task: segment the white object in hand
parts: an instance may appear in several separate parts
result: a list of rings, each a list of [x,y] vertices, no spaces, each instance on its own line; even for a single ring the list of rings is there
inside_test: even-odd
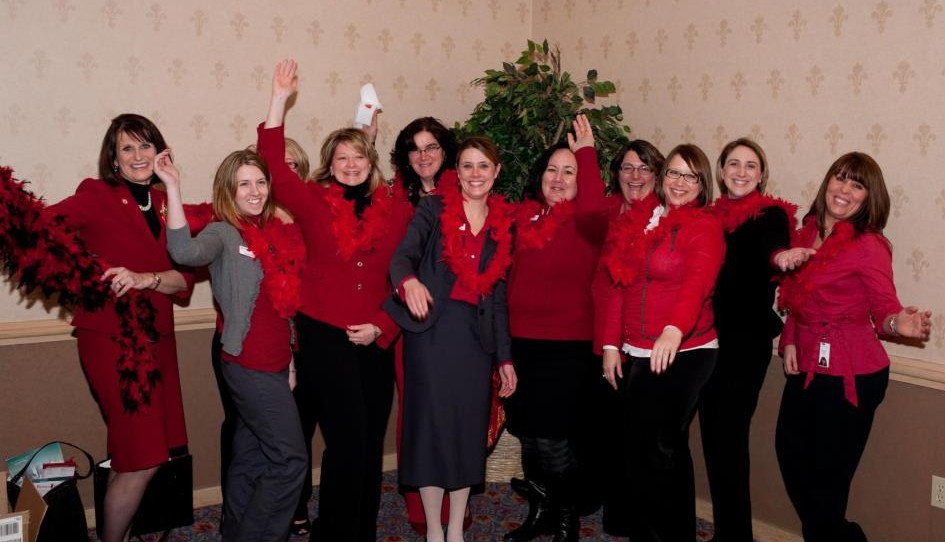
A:
[[[361,99],[356,111],[354,122],[355,128],[361,128],[371,124],[372,119],[374,112],[382,109],[382,105],[379,101],[375,88],[372,83],[367,83],[361,87],[360,93]]]

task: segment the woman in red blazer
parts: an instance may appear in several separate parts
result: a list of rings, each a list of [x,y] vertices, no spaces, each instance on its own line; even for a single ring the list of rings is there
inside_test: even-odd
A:
[[[625,212],[611,228],[612,257],[607,267],[616,286],[609,298],[604,337],[604,377],[616,389],[616,379],[627,375],[626,387],[621,391],[626,419],[626,467],[630,476],[628,520],[631,539],[642,541],[695,539],[695,495],[693,466],[688,443],[689,429],[701,390],[715,366],[718,344],[713,323],[712,294],[725,251],[722,226],[706,207],[712,197],[711,164],[698,146],[680,144],[668,155],[655,190],[660,203],[649,218]],[[626,370],[621,365],[620,350],[627,354]]]
[[[115,297],[121,297],[133,289],[142,291],[155,309],[155,326],[160,338],[153,346],[161,377],[154,387],[150,403],[132,408],[122,396],[121,377],[115,364],[122,354],[115,336],[120,334],[120,323],[113,301],[98,311],[89,312],[78,306],[73,319],[80,360],[107,425],[107,447],[114,476],[109,484],[105,499],[104,542],[117,542],[128,539],[131,521],[148,484],[160,464],[168,460],[173,450],[187,445],[173,325],[172,296],[189,297],[193,278],[175,269],[166,250],[165,193],[155,189],[154,159],[167,146],[161,133],[150,120],[136,114],[123,114],[113,119],[102,143],[99,159],[99,179],[85,179],[73,195],[45,209],[44,214],[49,217],[63,217],[66,224],[78,232],[87,249],[106,263],[107,268],[101,280],[110,281]]]
[[[268,119],[258,128],[258,150],[270,167],[275,195],[296,220],[303,233],[308,255],[303,272],[302,305],[295,319],[298,334],[297,379],[311,393],[326,446],[322,459],[318,525],[313,527],[311,539],[363,541],[375,541],[382,470],[383,442],[393,397],[394,371],[392,350],[387,347],[399,336],[399,326],[380,308],[391,292],[387,271],[390,259],[405,231],[413,210],[403,198],[396,197],[383,181],[374,149],[361,130],[343,129],[331,133],[321,147],[321,163],[312,176],[316,182],[305,182],[285,164],[283,119],[288,98],[298,90],[295,61],[283,59],[275,68]]]

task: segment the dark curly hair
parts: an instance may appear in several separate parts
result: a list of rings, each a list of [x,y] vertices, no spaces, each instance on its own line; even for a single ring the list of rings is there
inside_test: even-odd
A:
[[[415,205],[419,202],[421,182],[420,178],[410,165],[409,152],[417,150],[414,140],[414,135],[425,131],[430,133],[441,147],[443,152],[443,160],[441,168],[436,174],[437,181],[444,170],[455,166],[457,144],[454,134],[438,120],[432,117],[421,117],[412,121],[400,131],[395,141],[394,147],[391,153],[391,164],[395,172],[400,175],[405,190],[411,204]]]

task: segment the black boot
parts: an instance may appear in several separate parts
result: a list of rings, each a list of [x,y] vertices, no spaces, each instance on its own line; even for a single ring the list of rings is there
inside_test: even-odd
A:
[[[514,542],[525,542],[542,535],[552,534],[554,525],[547,490],[532,480],[525,480],[526,488],[524,488],[529,504],[529,513],[522,525],[504,535],[503,540]]]
[[[579,540],[580,520],[576,509],[577,499],[577,488],[576,471],[571,471],[556,477],[555,482],[552,487],[551,501],[554,514],[553,542],[575,542]]]

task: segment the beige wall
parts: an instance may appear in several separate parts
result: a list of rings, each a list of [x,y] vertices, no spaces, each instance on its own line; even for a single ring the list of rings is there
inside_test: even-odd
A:
[[[301,60],[302,92],[287,121],[288,131],[313,155],[322,136],[351,120],[360,83],[374,81],[385,106],[378,146],[384,156],[399,128],[417,115],[432,114],[449,123],[464,119],[481,94],[466,83],[502,60],[513,60],[528,36],[561,44],[566,69],[578,75],[593,67],[619,85],[616,98],[636,136],[651,140],[665,152],[678,142],[695,141],[713,158],[726,140],[746,134],[758,139],[770,155],[772,192],[806,206],[832,159],[851,149],[873,154],[884,168],[895,206],[887,233],[893,243],[897,285],[903,300],[935,310],[933,339],[923,348],[892,345],[896,378],[882,407],[853,490],[851,512],[877,540],[940,540],[945,528],[945,512],[929,507],[930,474],[945,475],[945,436],[938,413],[945,411],[945,290],[945,188],[939,175],[945,170],[945,61],[945,3],[941,0],[837,1],[571,0],[554,1],[374,0],[276,3],[171,1],[141,5],[112,1],[13,2],[0,4],[0,68],[0,163],[10,165],[53,202],[70,193],[81,178],[92,174],[99,143],[109,118],[122,111],[138,111],[156,120],[172,145],[186,177],[185,199],[205,200],[214,167],[227,152],[253,142],[253,128],[265,111],[271,66],[277,58],[292,55]],[[71,342],[11,345],[2,338],[17,333],[19,322],[56,316],[8,291],[6,282],[0,300],[0,375],[6,401],[0,417],[0,455],[12,453],[52,436],[75,439],[101,456],[105,431],[83,380]],[[207,330],[181,332],[181,360],[198,488],[216,485],[216,428],[220,413],[207,360]],[[796,531],[797,522],[784,494],[773,453],[773,434],[782,377],[772,366],[753,432],[755,513],[760,518]],[[192,306],[209,307],[205,288]],[[901,382],[917,381],[937,389]]]

